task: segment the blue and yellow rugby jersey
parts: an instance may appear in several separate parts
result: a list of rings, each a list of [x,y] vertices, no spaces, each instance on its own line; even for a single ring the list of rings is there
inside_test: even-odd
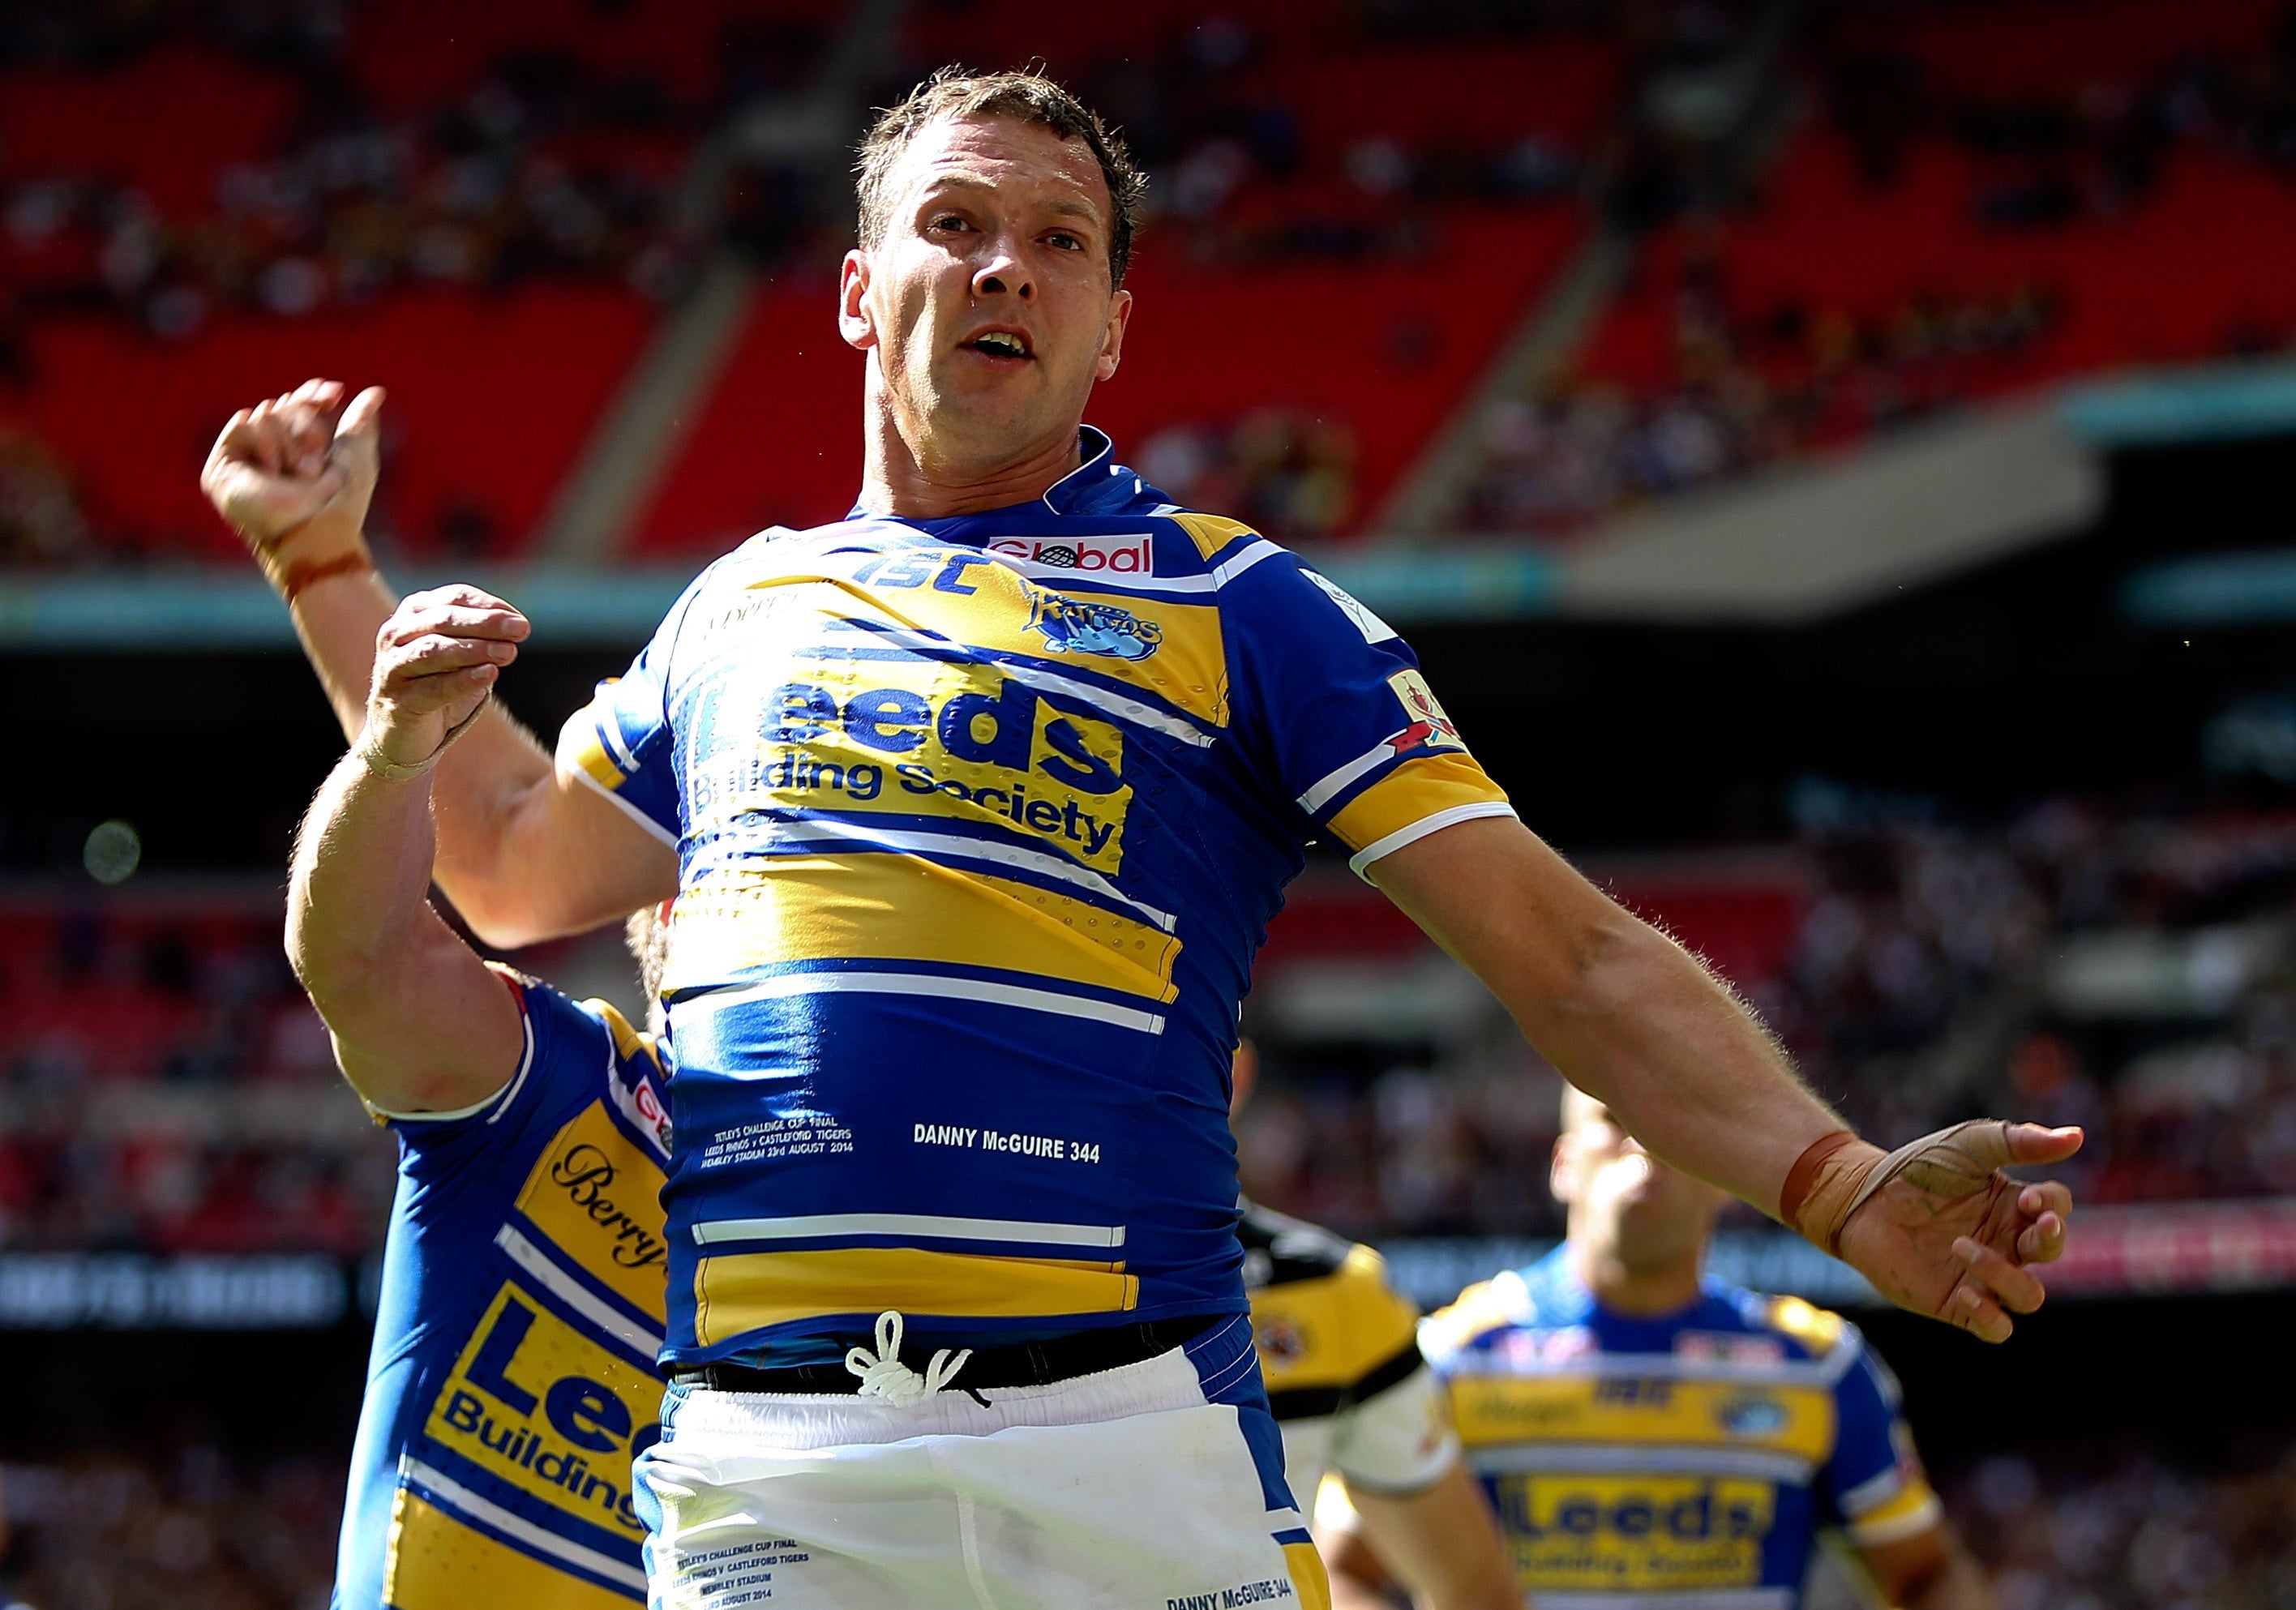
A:
[[[519,1071],[502,1092],[466,1112],[385,1119],[402,1144],[398,1187],[386,1248],[375,1333],[339,1555],[335,1610],[465,1610],[473,1606],[624,1610],[645,1598],[639,1550],[644,1530],[630,1504],[630,1459],[658,1435],[665,1251],[660,1196],[668,1126],[653,1046],[603,1002],[578,1006],[545,985],[517,980],[527,1040]]]
[[[1790,1610],[1797,1605],[1817,1528],[1842,1525],[1854,1543],[1876,1545],[1918,1534],[1938,1522],[1940,1511],[1899,1415],[1897,1383],[1850,1324],[1798,1299],[1764,1297],[1710,1278],[1694,1305],[1665,1319],[1631,1318],[1605,1311],[1574,1277],[1561,1249],[1540,1263],[1474,1286],[1422,1327],[1421,1345],[1445,1384],[1466,1458],[1489,1491],[1521,1587],[1544,1610]]]
[[[758,536],[701,575],[630,670],[566,726],[558,759],[679,848],[682,876],[667,965],[679,1145],[669,1182],[671,1360],[819,1361],[891,1307],[920,1342],[970,1344],[1182,1315],[1243,1312],[1227,1072],[1252,957],[1310,838],[1335,835],[1365,864],[1452,821],[1512,811],[1460,743],[1398,636],[1349,597],[1245,526],[1167,504],[1086,431],[1085,464],[1035,503],[954,519],[915,522],[857,512],[838,525]]]

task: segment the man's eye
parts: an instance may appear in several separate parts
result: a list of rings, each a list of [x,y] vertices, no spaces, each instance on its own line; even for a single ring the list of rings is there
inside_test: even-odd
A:
[[[935,230],[961,231],[969,226],[964,219],[957,215],[940,215],[932,219],[930,226]]]
[[[1082,251],[1082,242],[1075,235],[1062,232],[1057,232],[1046,237],[1047,243],[1062,251]]]

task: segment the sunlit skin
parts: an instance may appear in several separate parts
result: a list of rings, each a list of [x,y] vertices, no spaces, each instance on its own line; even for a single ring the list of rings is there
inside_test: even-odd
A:
[[[1092,387],[1117,373],[1132,293],[1113,288],[1108,255],[1113,201],[1089,146],[1005,116],[939,120],[917,132],[888,176],[883,239],[847,254],[840,280],[840,333],[866,356],[863,506],[905,518],[932,520],[1034,499],[1079,464],[1078,431]],[[1026,350],[1017,357],[990,353],[974,343],[999,330],[1019,337]]]
[[[1607,1107],[1573,1088],[1564,1097],[1564,1128],[1555,1145],[1551,1172],[1552,1192],[1568,1207],[1569,1247],[1574,1275],[1611,1310],[1630,1316],[1656,1317],[1680,1311],[1697,1299],[1705,1245],[1728,1198],[1723,1192],[1658,1161],[1620,1127]]]

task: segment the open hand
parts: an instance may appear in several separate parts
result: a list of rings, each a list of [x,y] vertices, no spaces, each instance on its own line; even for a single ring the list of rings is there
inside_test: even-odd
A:
[[[2054,1261],[2062,1252],[2071,1205],[2070,1191],[2061,1183],[2021,1184],[2000,1171],[2008,1165],[2059,1162],[2077,1152],[2084,1139],[2080,1129],[1991,1122],[1950,1130],[1951,1142],[1912,1160],[1850,1212],[1840,1229],[1839,1255],[1868,1277],[1883,1296],[1901,1307],[1956,1325],[1988,1342],[2004,1342],[2014,1329],[2010,1313],[2032,1313],[2046,1297],[2044,1284],[2030,1266]]]
[[[237,531],[275,583],[290,564],[314,565],[365,553],[364,526],[378,474],[380,414],[385,393],[372,387],[349,398],[340,382],[314,379],[289,393],[234,414],[217,439],[201,473],[201,489],[224,519]]]
[[[395,768],[425,768],[478,714],[504,667],[512,661],[531,628],[526,618],[509,604],[471,586],[455,585],[410,595],[380,629],[365,729],[358,742],[370,755]]]

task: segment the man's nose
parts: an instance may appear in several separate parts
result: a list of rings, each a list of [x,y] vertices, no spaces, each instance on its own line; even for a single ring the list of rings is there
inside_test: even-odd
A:
[[[996,248],[975,272],[972,280],[972,292],[976,299],[1010,294],[1025,302],[1034,300],[1034,284],[1021,259],[1007,244],[1000,242]]]

